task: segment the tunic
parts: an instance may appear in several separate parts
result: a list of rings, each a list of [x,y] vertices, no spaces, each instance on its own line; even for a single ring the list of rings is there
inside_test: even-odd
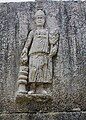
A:
[[[29,53],[29,82],[34,82],[47,83],[51,83],[52,81],[52,62],[51,58],[48,57],[49,53],[49,42],[48,31],[45,29],[39,31],[37,30],[35,31],[31,47]]]

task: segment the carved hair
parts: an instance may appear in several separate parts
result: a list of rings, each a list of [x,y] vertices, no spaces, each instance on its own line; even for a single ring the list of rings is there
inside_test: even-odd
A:
[[[42,10],[38,10],[35,14],[35,19],[37,16],[41,16],[45,17],[45,14]]]

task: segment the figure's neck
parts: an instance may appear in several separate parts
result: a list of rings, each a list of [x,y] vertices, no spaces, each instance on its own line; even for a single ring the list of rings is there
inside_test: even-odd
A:
[[[37,26],[37,30],[39,30],[43,29],[43,26]]]

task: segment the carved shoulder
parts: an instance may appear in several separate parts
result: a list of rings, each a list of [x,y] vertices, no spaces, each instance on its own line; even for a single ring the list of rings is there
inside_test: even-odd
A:
[[[24,48],[29,48],[34,35],[34,32],[32,31],[31,30],[28,36],[28,39],[27,40]]]
[[[34,33],[33,29],[32,31],[30,31],[28,38],[33,38],[34,34]]]

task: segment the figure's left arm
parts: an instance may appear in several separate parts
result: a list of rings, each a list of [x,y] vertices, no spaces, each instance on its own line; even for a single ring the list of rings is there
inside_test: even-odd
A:
[[[50,40],[50,44],[51,48],[50,46],[50,52],[49,56],[52,57],[55,55],[56,55],[57,51],[58,51],[59,41],[59,33],[57,33],[56,31],[52,33],[50,33],[49,42]]]

